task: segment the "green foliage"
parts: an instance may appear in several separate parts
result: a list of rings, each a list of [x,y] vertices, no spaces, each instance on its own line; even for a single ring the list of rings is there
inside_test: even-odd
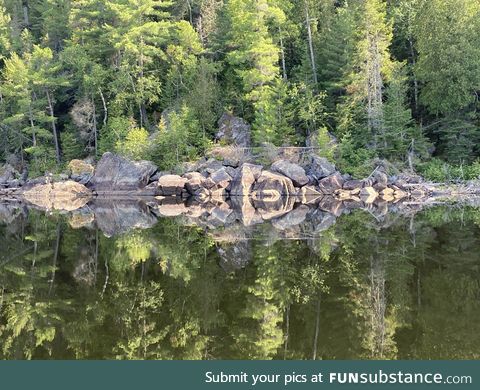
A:
[[[115,150],[121,154],[133,160],[148,159],[150,152],[151,147],[148,133],[145,129],[141,128],[133,128],[128,131],[124,140],[118,141],[115,146]]]
[[[434,158],[427,162],[419,165],[418,169],[423,176],[428,180],[436,182],[451,182],[469,180],[476,180],[480,179],[480,162],[478,159],[469,165],[453,165],[441,160],[437,158]]]
[[[168,114],[166,118],[161,122],[158,133],[154,135],[153,148],[152,152],[153,160],[163,169],[170,169],[182,162],[193,160],[204,154],[209,144],[208,139],[199,122],[194,116],[193,112],[187,106],[183,105],[178,112],[174,111]]]

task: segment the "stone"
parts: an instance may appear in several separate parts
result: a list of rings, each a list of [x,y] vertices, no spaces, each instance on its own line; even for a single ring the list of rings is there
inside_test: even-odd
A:
[[[255,181],[260,175],[262,171],[262,166],[246,163],[239,168],[237,170],[236,176],[233,178],[231,186],[230,195],[233,196],[247,196],[251,193],[252,187]]]
[[[363,188],[364,184],[363,180],[349,180],[344,182],[343,187],[344,189],[349,190],[359,189]]]
[[[272,164],[271,169],[273,171],[281,174],[287,177],[292,181],[295,186],[300,187],[309,183],[309,179],[304,170],[301,166],[292,163],[286,160],[278,160]]]
[[[88,163],[83,160],[77,159],[73,159],[68,163],[67,168],[71,176],[72,175],[77,175],[88,174],[93,175],[95,169],[93,165]]]
[[[232,180],[232,177],[229,175],[224,167],[222,167],[222,168],[218,170],[211,173],[210,178],[215,184],[216,188],[227,188]]]
[[[10,182],[8,181],[14,180],[18,176],[18,172],[9,164],[4,164],[0,169],[0,184],[4,184]]]
[[[188,180],[184,178],[177,175],[163,175],[158,181],[158,186],[160,195],[166,196],[181,195],[182,191],[184,188]]]
[[[96,192],[111,192],[121,190],[137,190],[145,187],[149,184],[151,176],[156,173],[157,168],[152,162],[146,161],[130,161],[118,155],[109,152],[105,152],[95,168],[94,174],[89,183],[89,187],[93,188]]]
[[[326,177],[331,175],[336,172],[335,165],[330,162],[326,158],[314,155],[313,155],[310,160],[309,164],[307,165],[306,172],[309,176],[313,177],[316,181]]]
[[[369,186],[370,187],[364,187],[360,193],[360,197],[365,204],[370,204],[374,202],[378,196],[379,195],[378,193],[373,187]]]
[[[383,188],[387,187],[388,183],[388,177],[386,173],[381,170],[377,170],[373,175],[373,178],[378,186],[383,186]]]
[[[71,211],[76,210],[86,205],[92,196],[92,192],[85,186],[76,182],[69,180],[69,181],[37,185],[22,193],[23,198],[30,203],[42,208],[49,210],[60,210]]]
[[[320,191],[324,194],[330,195],[332,194],[337,190],[342,188],[344,182],[342,176],[337,172],[319,181],[319,187]]]
[[[305,204],[314,203],[323,197],[323,193],[322,193],[312,186],[305,186],[300,189],[299,195],[301,203]]]
[[[203,184],[205,180],[204,176],[198,172],[189,172],[185,174],[182,177],[186,179],[185,186],[185,187],[190,194],[193,195],[201,188],[203,187]]]
[[[230,215],[233,213],[233,210],[228,207],[228,204],[226,207],[222,206],[216,207],[211,211],[210,215],[212,219],[214,219],[219,222],[223,225],[227,223],[229,220]],[[222,205],[226,205],[225,203]]]
[[[253,191],[255,191],[257,198],[267,197],[271,197],[278,198],[282,196],[290,196],[295,193],[295,189],[291,180],[287,177],[273,172],[267,171],[263,171],[253,187]]]
[[[216,134],[216,139],[225,143],[230,144],[241,147],[251,147],[251,126],[241,118],[235,116],[229,113],[224,113],[221,117],[218,122],[218,126],[219,128]]]

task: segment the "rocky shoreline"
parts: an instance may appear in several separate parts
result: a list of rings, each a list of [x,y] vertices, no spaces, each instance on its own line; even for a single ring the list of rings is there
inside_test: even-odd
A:
[[[187,166],[182,174],[174,174],[170,172],[162,172],[150,161],[131,161],[107,151],[95,166],[83,160],[72,160],[68,165],[68,173],[54,177],[50,175],[30,180],[24,179],[9,166],[3,168],[3,172],[0,176],[0,199],[22,201],[41,209],[71,211],[85,207],[93,198],[124,199],[144,197],[154,197],[158,201],[165,199],[174,204],[193,202],[209,207],[228,209],[235,208],[250,216],[242,219],[254,219],[265,210],[290,211],[298,204],[317,205],[334,215],[339,215],[342,209],[369,208],[383,208],[387,205],[401,202],[414,203],[427,203],[439,197],[446,198],[474,195],[480,193],[478,186],[441,186],[422,182],[418,177],[405,175],[389,177],[381,166],[377,167],[370,176],[362,180],[356,180],[337,171],[334,165],[324,158],[311,153],[299,163],[279,158],[267,169],[262,165],[249,162],[240,162],[228,157],[221,160],[210,158],[201,160]]]
[[[334,224],[338,217],[355,209],[362,209],[374,216],[377,221],[389,220],[387,215],[413,215],[424,207],[451,200],[480,200],[478,186],[437,186],[406,177],[389,177],[380,166],[365,180],[353,180],[337,171],[331,163],[317,156],[312,157],[302,166],[283,159],[277,160],[266,170],[259,164],[242,163],[235,167],[220,160],[206,159],[190,165],[186,172],[180,175],[159,171],[153,163],[146,161],[133,162],[112,153],[105,153],[95,167],[84,161],[74,160],[70,163],[68,175],[56,178],[49,176],[26,181],[22,185],[6,186],[0,192],[0,220],[8,223],[30,208],[67,214],[70,225],[75,228],[96,226],[108,236],[124,233],[135,228],[144,229],[152,226],[162,217],[182,217],[185,224],[198,226],[221,233],[216,240],[235,240],[248,234],[249,227],[268,222],[280,236],[289,238],[310,237]]]

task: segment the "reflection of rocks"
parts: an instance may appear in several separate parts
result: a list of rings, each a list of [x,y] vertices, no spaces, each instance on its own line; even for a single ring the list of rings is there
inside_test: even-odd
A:
[[[217,247],[217,251],[220,257],[220,266],[228,273],[233,272],[246,267],[250,261],[252,256],[250,241],[246,240],[242,241],[239,241],[232,244],[222,244]]]
[[[88,209],[89,210],[81,210],[70,215],[69,220],[68,219],[69,224],[73,229],[77,229],[85,227],[91,227],[95,219],[95,215],[92,211]]]
[[[70,211],[78,209],[86,205],[90,199],[92,194],[84,185],[73,181],[66,181],[55,183],[37,185],[26,191],[23,194],[24,199],[38,207],[50,210],[49,209]]]
[[[27,214],[26,210],[23,205],[16,203],[0,203],[0,223],[2,224],[11,225],[15,220],[21,216],[25,217]]]
[[[88,248],[82,247],[78,255],[78,259],[72,274],[73,278],[79,283],[85,284],[89,286],[93,285],[95,279],[95,275],[94,271],[95,265],[93,260],[88,252]]]
[[[135,228],[144,229],[150,228],[156,224],[157,219],[150,209],[145,203],[138,201],[128,201],[114,202],[104,199],[97,199],[89,205],[95,215],[95,220],[98,228],[107,236],[111,236],[123,233]]]
[[[300,225],[304,222],[309,211],[309,207],[305,205],[301,205],[294,209],[285,215],[272,221],[272,225],[276,228],[280,230],[285,230],[294,226]]]

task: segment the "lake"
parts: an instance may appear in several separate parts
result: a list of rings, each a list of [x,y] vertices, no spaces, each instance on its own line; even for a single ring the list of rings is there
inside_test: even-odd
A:
[[[136,201],[128,202],[103,200],[77,213],[60,214],[31,209],[23,205],[0,204],[0,358],[7,359],[480,359],[480,209],[474,207],[436,206],[422,210],[384,211],[359,209],[347,210],[335,215],[320,209],[315,205],[300,206],[266,220],[245,222],[228,216],[202,219],[201,213],[192,209],[188,213],[160,212],[147,202]]]

